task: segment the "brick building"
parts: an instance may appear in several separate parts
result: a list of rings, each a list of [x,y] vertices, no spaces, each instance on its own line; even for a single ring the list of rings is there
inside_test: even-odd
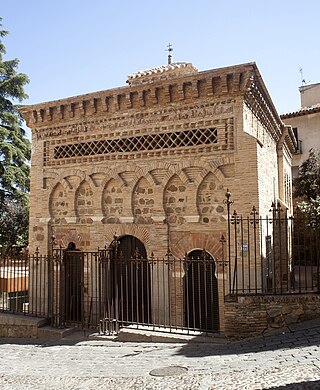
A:
[[[255,63],[251,63],[199,72],[191,63],[175,63],[165,66],[136,73],[128,77],[128,86],[24,107],[20,109],[32,133],[31,197],[30,218],[30,248],[44,253],[51,252],[51,235],[56,236],[55,245],[66,247],[70,242],[83,251],[95,250],[109,244],[117,234],[121,249],[129,257],[137,248],[144,258],[153,255],[163,257],[170,251],[174,257],[181,258],[187,254],[195,254],[204,249],[217,263],[221,257],[220,237],[227,234],[227,213],[224,201],[227,188],[231,191],[237,212],[246,215],[254,204],[260,214],[267,214],[272,201],[278,200],[291,209],[291,158],[296,145],[291,127],[284,125],[278,115]],[[222,277],[218,266],[215,270],[220,302],[220,328],[223,329],[223,310]]]

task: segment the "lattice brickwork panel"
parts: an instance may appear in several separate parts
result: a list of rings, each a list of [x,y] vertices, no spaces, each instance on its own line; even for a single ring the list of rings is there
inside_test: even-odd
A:
[[[107,140],[94,141],[56,146],[54,149],[54,159],[63,159],[75,157],[100,155],[116,153],[140,152],[158,150],[196,146],[217,143],[217,129],[213,128],[205,128],[201,129],[196,129],[177,132],[172,132],[131,137]]]

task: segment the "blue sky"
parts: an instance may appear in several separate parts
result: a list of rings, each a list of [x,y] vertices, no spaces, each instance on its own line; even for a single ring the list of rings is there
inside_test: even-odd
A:
[[[227,1],[205,0],[192,1],[188,0],[134,0],[57,0],[53,1],[33,0],[0,0],[0,15],[3,19],[3,28],[9,30],[10,34],[4,41],[7,51],[6,59],[19,58],[20,62],[19,70],[29,75],[30,83],[26,88],[29,98],[24,104],[31,104],[125,85],[127,75],[137,71],[165,64],[167,60],[166,46],[169,42],[174,45],[173,60],[192,62],[200,71],[248,62],[256,62],[279,114],[294,111],[300,107],[300,97],[298,89],[301,84],[299,68],[303,67],[303,76],[307,82],[314,83],[320,82],[320,52],[319,48],[320,26],[320,0],[314,0],[231,0]]]

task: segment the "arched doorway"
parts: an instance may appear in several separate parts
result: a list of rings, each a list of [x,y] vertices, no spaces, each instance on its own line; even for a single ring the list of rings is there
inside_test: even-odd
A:
[[[83,255],[79,249],[77,249],[74,242],[70,242],[67,248],[64,252],[63,259],[63,266],[61,274],[61,291],[62,295],[61,299],[63,306],[62,313],[65,323],[75,322],[80,323],[83,317],[83,292],[84,270],[84,262]]]
[[[189,328],[210,332],[215,332],[219,331],[219,317],[218,294],[218,287],[217,278],[215,274],[216,268],[213,257],[207,252],[202,250],[193,250],[188,254],[186,263],[185,276],[185,325]]]
[[[144,244],[136,237],[130,235],[126,235],[118,239],[119,244],[116,251],[117,273],[117,285],[119,320],[124,323],[149,323],[151,318],[151,313],[150,309],[151,305],[150,273],[150,269],[147,257],[147,253]]]

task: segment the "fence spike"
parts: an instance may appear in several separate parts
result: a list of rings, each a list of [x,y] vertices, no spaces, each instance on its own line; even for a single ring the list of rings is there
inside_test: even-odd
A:
[[[221,242],[225,243],[226,241],[226,240],[223,234],[221,234],[220,241]]]
[[[229,198],[231,198],[231,193],[227,187],[227,192],[225,193],[226,199],[224,201],[225,204],[229,205],[233,204],[233,201]]]

